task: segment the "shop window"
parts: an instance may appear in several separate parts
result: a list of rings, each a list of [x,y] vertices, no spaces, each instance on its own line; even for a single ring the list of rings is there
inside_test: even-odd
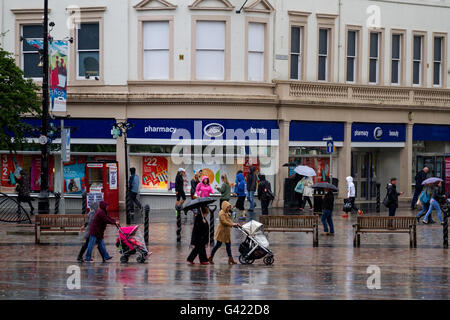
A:
[[[42,78],[43,73],[42,66],[40,66],[40,55],[37,49],[33,46],[29,45],[25,39],[30,40],[42,40],[43,30],[42,24],[38,25],[22,25],[22,35],[24,39],[22,42],[22,64],[25,77],[30,78]]]
[[[78,29],[77,46],[78,68],[78,77],[88,79],[91,77],[100,77],[100,52],[99,29],[99,23],[80,23],[80,29]]]
[[[152,21],[143,23],[143,30],[144,38],[143,42],[144,46],[144,70],[143,74],[145,79],[169,79],[169,54],[170,50],[169,21]]]
[[[225,80],[225,45],[226,25],[226,21],[197,21],[196,28],[196,80]]]

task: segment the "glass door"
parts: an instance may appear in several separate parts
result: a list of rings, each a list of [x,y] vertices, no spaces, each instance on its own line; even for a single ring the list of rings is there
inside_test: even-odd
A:
[[[371,200],[374,195],[373,190],[373,184],[372,178],[374,169],[373,165],[373,154],[368,152],[352,152],[352,170],[351,170],[354,181],[356,192],[356,200]]]

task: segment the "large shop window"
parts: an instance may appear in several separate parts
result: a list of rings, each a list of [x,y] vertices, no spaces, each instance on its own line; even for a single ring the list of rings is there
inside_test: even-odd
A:
[[[100,77],[100,58],[99,23],[81,23],[80,28],[78,31],[77,52],[78,50],[78,77],[83,78],[89,79],[89,77]]]
[[[303,146],[299,147],[289,147],[289,162],[293,162],[299,165],[304,165],[308,166],[312,168],[316,171],[317,176],[313,178],[314,182],[318,182],[329,181],[330,167],[329,155],[326,151],[326,147],[310,147]],[[294,171],[294,167],[289,167],[289,176],[291,176],[295,173]],[[337,177],[337,174],[333,172],[333,176]],[[332,157],[335,158],[335,155]]]
[[[302,77],[302,64],[303,50],[302,43],[303,31],[303,27],[293,26],[291,29],[291,41],[290,74],[290,78],[293,80],[300,80]]]
[[[197,21],[196,28],[196,80],[224,80],[225,76],[225,53],[226,21]]]
[[[153,21],[143,23],[144,41],[144,79],[169,79],[169,38],[170,40],[169,31],[169,21]]]
[[[265,23],[249,23],[248,28],[248,81],[264,81],[264,65],[265,55],[264,51],[265,45]]]
[[[40,54],[36,48],[28,44],[26,40],[22,40],[22,64],[25,77],[30,78],[42,78],[43,72],[42,68],[43,67],[39,66],[40,60]],[[42,25],[22,25],[22,35],[24,39],[31,40],[42,40],[43,30]]]

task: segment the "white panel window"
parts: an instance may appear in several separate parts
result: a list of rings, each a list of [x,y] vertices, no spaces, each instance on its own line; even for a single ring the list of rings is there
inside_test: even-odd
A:
[[[347,74],[346,81],[351,83],[355,83],[357,68],[356,69],[357,54],[357,46],[358,48],[357,39],[357,31],[350,30],[348,31],[347,40]]]
[[[394,84],[400,84],[401,72],[401,65],[402,45],[401,47],[402,42],[401,39],[402,35],[400,34],[393,34],[392,37],[392,48],[391,75],[391,83]]]
[[[321,29],[323,28],[319,29],[319,38],[318,71],[318,80],[321,81],[328,81],[328,60],[329,48],[328,50],[329,42],[328,29]]]
[[[441,86],[442,84],[442,66],[443,48],[444,38],[442,37],[435,37],[434,40],[434,49],[433,70],[433,85],[436,86]]]
[[[248,81],[264,81],[264,58],[265,36],[265,24],[261,23],[249,23],[248,28]]]
[[[100,27],[98,22],[91,23],[81,23],[81,27],[78,30],[78,41],[77,45],[78,57],[78,79],[88,79],[92,77],[100,77],[100,38],[99,31]]]
[[[224,80],[225,76],[225,21],[197,21],[196,30],[196,79],[203,80]]]
[[[291,29],[291,47],[290,52],[291,50],[290,71],[290,78],[294,80],[300,80],[301,78],[302,59],[303,51],[302,45],[303,27],[292,26]]]
[[[144,46],[143,47],[144,51],[143,58],[144,58],[143,65],[144,70],[143,74],[145,79],[169,79],[169,37],[170,39],[169,30],[169,21],[153,21],[143,23]]]
[[[421,85],[422,81],[422,58],[423,54],[422,49],[423,36],[414,36],[413,39],[413,85]]]
[[[43,29],[42,25],[22,25],[22,35],[24,39],[22,42],[22,65],[25,78],[42,78],[43,74],[42,67],[39,66],[40,62],[40,54],[36,48],[28,44],[26,40],[42,40],[43,34]]]
[[[380,34],[375,32],[371,32],[373,33],[370,33],[370,46],[369,73],[369,83],[374,84],[378,83],[379,79],[379,52],[380,38]]]

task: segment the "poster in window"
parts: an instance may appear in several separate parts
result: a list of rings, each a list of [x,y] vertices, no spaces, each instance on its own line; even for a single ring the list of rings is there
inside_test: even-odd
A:
[[[148,156],[143,158],[142,184],[143,189],[166,190],[168,189],[168,178],[169,180],[168,171],[168,161],[166,157],[156,156]]]
[[[81,194],[86,189],[85,182],[85,167],[86,159],[83,157],[71,157],[71,162],[64,165],[64,172],[65,194]]]
[[[445,190],[446,194],[450,194],[450,155],[447,155],[445,159]]]
[[[16,179],[20,175],[19,173],[23,166],[23,155],[17,155],[3,154],[1,157],[1,168],[2,172],[1,179],[2,192],[14,192],[15,189]]]

